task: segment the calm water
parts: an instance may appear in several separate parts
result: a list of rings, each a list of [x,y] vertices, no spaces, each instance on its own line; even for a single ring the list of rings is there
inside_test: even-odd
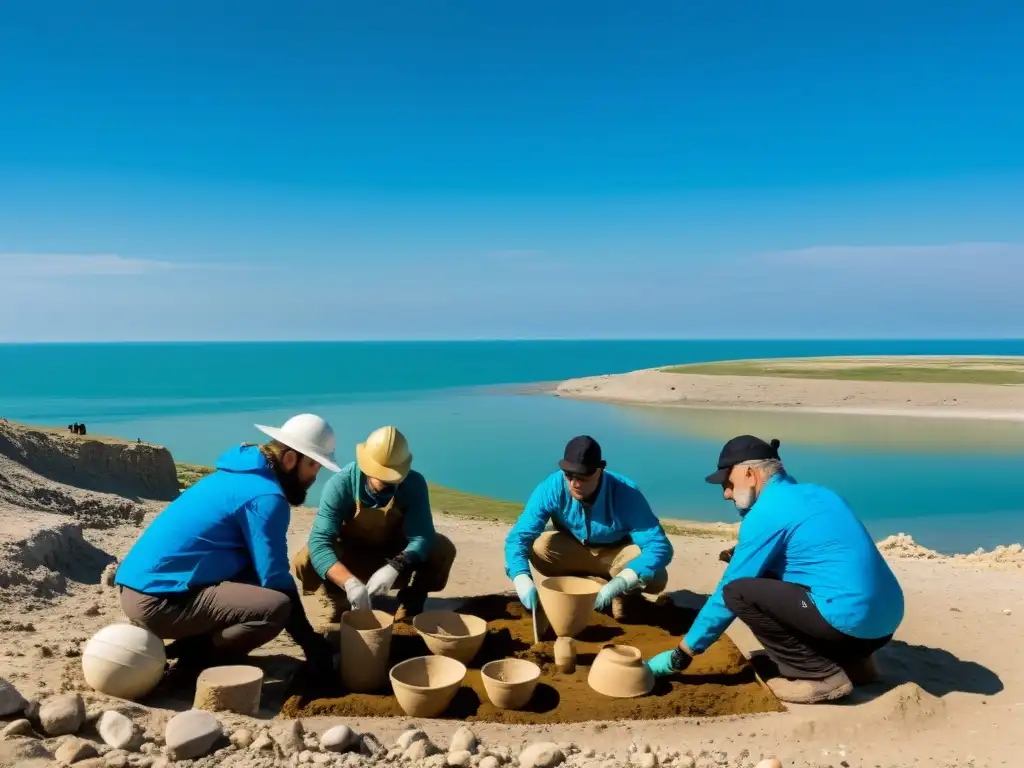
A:
[[[372,428],[393,422],[409,436],[417,468],[437,483],[512,500],[525,500],[538,480],[554,467],[566,439],[583,431],[600,439],[611,466],[637,479],[661,516],[706,520],[735,520],[734,508],[701,479],[713,467],[723,440],[744,431],[782,439],[785,464],[798,478],[824,483],[844,493],[876,536],[901,531],[912,533],[919,542],[947,552],[1024,540],[1024,474],[1019,470],[1024,447],[1024,425],[961,421],[627,407],[563,400],[549,395],[523,394],[513,385],[666,364],[750,357],[867,354],[1024,354],[1024,341],[602,342],[501,342],[244,344],[0,345],[0,416],[53,426],[84,420],[92,431],[166,444],[179,460],[210,464],[222,450],[240,441],[261,439],[252,423],[277,424],[296,412],[313,410],[329,418],[339,435],[339,455],[345,458]]]

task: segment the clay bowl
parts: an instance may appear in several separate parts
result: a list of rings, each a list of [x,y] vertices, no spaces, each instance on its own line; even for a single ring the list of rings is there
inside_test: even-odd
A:
[[[486,638],[487,622],[479,617],[448,611],[429,611],[417,615],[413,620],[413,625],[431,652],[436,655],[451,658],[467,664],[476,656]]]
[[[587,626],[591,617],[600,585],[587,578],[568,576],[544,578],[537,586],[538,594],[545,614],[557,637],[575,637]]]
[[[515,710],[523,708],[530,700],[536,688],[542,670],[537,664],[523,659],[507,658],[486,663],[481,669],[482,681],[487,695],[494,706],[500,709]]]
[[[631,698],[647,695],[653,688],[655,681],[653,675],[644,663],[639,649],[625,645],[611,645],[603,647],[593,662],[588,678],[588,683],[591,688],[601,694],[616,698]]]
[[[443,656],[425,656],[409,659],[392,667],[389,674],[395,696],[402,710],[411,717],[430,718],[438,716],[448,707],[466,676],[467,668],[462,662]]]

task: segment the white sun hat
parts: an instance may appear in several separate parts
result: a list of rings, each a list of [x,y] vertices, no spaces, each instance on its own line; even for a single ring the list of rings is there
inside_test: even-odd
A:
[[[327,421],[315,414],[299,414],[289,419],[279,428],[255,424],[256,428],[278,442],[316,461],[330,471],[339,472],[340,468],[335,460],[335,432]]]

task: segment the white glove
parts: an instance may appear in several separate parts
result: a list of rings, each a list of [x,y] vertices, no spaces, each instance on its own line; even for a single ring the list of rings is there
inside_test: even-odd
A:
[[[537,595],[537,591],[532,579],[528,574],[519,574],[512,580],[520,600],[525,607],[532,613],[536,607]]]
[[[352,610],[371,610],[370,596],[365,585],[357,578],[353,576],[345,582],[344,589]]]
[[[399,576],[399,572],[394,566],[387,564],[374,572],[368,581],[366,587],[370,597],[377,597],[385,594],[390,591]]]

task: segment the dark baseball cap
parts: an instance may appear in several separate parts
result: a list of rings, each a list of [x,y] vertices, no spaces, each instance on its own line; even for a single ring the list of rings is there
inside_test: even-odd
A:
[[[778,449],[781,442],[777,439],[766,442],[756,436],[748,435],[741,435],[733,438],[726,443],[721,452],[718,461],[718,470],[706,477],[706,482],[721,485],[726,481],[733,466],[746,461],[773,459],[779,459]]]
[[[572,474],[589,475],[599,469],[603,469],[607,464],[602,458],[601,447],[595,439],[585,434],[574,438],[567,443],[564,454],[564,458],[559,462],[559,467],[564,471]]]

